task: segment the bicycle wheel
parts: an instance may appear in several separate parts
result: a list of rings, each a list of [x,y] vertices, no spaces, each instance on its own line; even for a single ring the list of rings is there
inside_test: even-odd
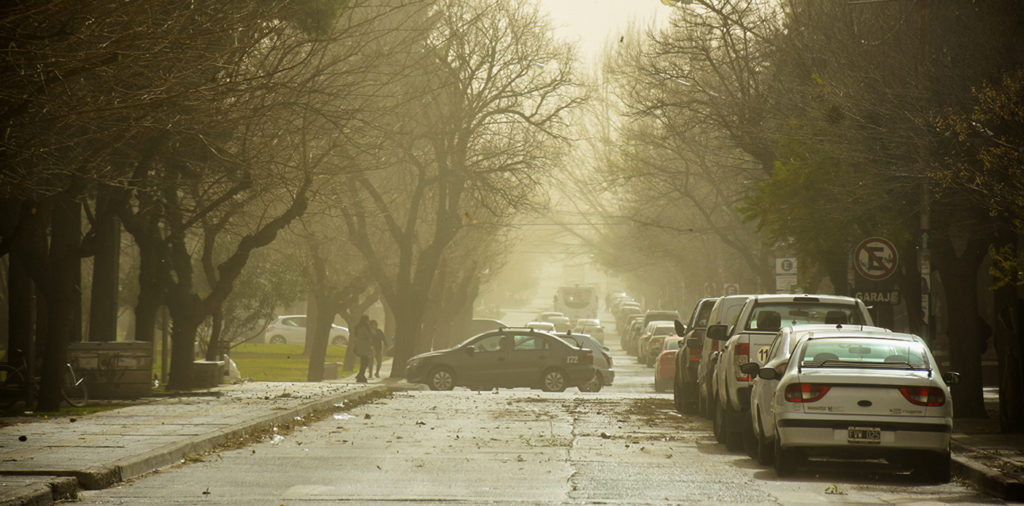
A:
[[[65,369],[62,379],[61,392],[64,399],[69,405],[77,407],[83,406],[87,403],[88,397],[86,387],[84,382],[84,378],[77,377],[72,367],[69,363]]]
[[[0,409],[8,409],[21,400],[25,400],[28,384],[24,375],[19,369],[5,364],[0,364]]]

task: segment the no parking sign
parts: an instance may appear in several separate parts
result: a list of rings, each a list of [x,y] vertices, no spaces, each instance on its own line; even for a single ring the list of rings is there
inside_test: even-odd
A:
[[[898,255],[896,249],[890,241],[880,237],[871,237],[862,241],[854,250],[854,268],[865,279],[876,281],[887,279],[894,273],[898,265]]]

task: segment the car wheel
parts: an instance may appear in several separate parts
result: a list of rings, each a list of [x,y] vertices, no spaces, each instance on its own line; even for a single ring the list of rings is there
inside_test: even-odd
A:
[[[584,392],[599,392],[603,386],[603,383],[600,374],[595,373],[594,377],[589,381],[578,386],[579,391]]]
[[[454,387],[454,376],[451,370],[443,366],[432,371],[429,377],[428,385],[431,390],[452,390]]]
[[[344,336],[340,335],[333,337],[331,341],[331,344],[337,346],[343,346],[348,344],[348,340]]]
[[[565,390],[567,386],[567,382],[564,373],[556,369],[552,369],[545,372],[542,378],[541,387],[542,385],[542,390],[549,392],[561,392]]]
[[[687,412],[685,405],[686,401],[685,395],[683,390],[684,388],[681,384],[678,377],[678,371],[675,379],[673,382],[673,396],[674,406],[677,412],[682,414]]]
[[[773,447],[774,461],[774,465],[776,473],[779,477],[786,477],[791,476],[795,473],[799,458],[797,450],[781,448],[781,439],[777,432]]]
[[[699,415],[710,418],[711,416],[707,408],[706,401],[704,396],[701,392],[699,386],[695,388],[696,392],[697,402],[698,411]]]
[[[758,428],[756,432],[757,446],[757,460],[759,464],[767,466],[772,465],[773,459],[773,446],[764,433],[760,418],[758,415]]]
[[[756,459],[758,455],[757,439],[753,428],[752,421],[748,418],[742,425],[740,435],[743,449],[749,457]]]
[[[936,483],[948,483],[951,478],[950,453],[948,452],[941,454],[935,454],[927,453],[919,457],[917,466],[913,470],[913,474],[924,481]]]
[[[275,335],[270,338],[269,343],[272,344],[286,344],[286,340],[283,336],[279,335]]]
[[[742,449],[742,438],[739,432],[734,430],[733,424],[730,418],[730,410],[719,402],[716,402],[716,420],[718,420],[721,436],[719,441],[725,444],[726,448],[730,451],[738,451]]]
[[[712,421],[713,428],[713,432],[716,438],[719,443],[724,443],[724,439],[723,434],[721,423],[721,417],[718,407],[709,405],[708,408],[709,415]]]
[[[696,396],[696,386],[691,384],[684,383],[681,389],[682,395],[682,414],[693,415],[698,412],[698,408]]]

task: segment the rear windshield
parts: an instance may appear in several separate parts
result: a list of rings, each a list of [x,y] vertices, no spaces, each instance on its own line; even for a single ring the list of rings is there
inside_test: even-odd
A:
[[[849,304],[835,304],[795,302],[781,303],[759,305],[754,308],[752,314],[747,323],[746,330],[776,331],[783,327],[804,324],[849,324],[860,325],[864,324],[857,306]]]
[[[879,368],[914,369],[930,369],[927,351],[923,345],[917,342],[875,339],[829,338],[808,341],[801,356],[801,367]]]
[[[652,335],[656,336],[673,335],[676,333],[674,327],[666,326],[660,326],[655,328]]]
[[[680,345],[680,340],[667,340],[664,346],[666,350],[678,350]]]

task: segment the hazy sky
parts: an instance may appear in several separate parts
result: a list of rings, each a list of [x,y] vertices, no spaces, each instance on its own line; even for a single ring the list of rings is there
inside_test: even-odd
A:
[[[604,46],[606,38],[612,33],[617,37],[628,27],[632,20],[636,20],[640,26],[647,26],[652,21],[663,24],[667,21],[672,8],[664,5],[658,0],[539,0],[540,7],[548,11],[557,34],[566,40],[578,42],[583,65],[592,65]]]

